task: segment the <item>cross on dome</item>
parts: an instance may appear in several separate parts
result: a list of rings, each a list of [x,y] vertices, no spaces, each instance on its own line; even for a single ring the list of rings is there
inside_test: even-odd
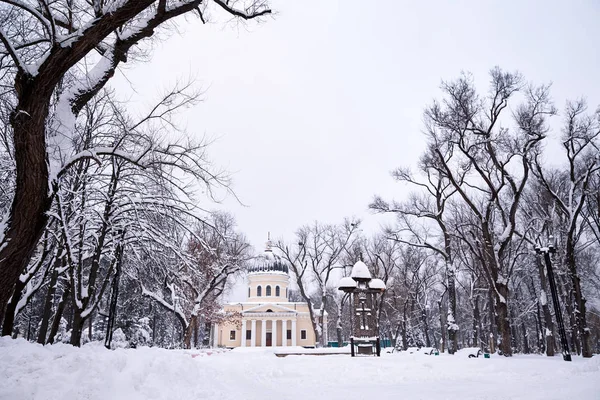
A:
[[[268,232],[268,239],[266,243],[266,247],[265,251],[268,252],[272,252],[272,242],[270,236],[270,232]]]
[[[251,274],[256,273],[263,273],[288,274],[288,266],[284,259],[273,251],[273,244],[270,237],[270,231],[268,234],[268,238],[264,252],[254,258],[254,262],[249,266],[247,271]]]

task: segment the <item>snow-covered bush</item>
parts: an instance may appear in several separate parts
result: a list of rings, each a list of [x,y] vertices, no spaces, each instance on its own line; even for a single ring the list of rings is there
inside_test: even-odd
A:
[[[125,334],[121,328],[117,328],[113,333],[111,344],[111,349],[122,348],[128,348],[129,346],[129,342],[128,342]]]
[[[149,346],[151,343],[151,335],[150,320],[147,316],[139,319],[137,323],[133,324],[131,330],[131,334],[129,342],[131,347],[144,346]]]

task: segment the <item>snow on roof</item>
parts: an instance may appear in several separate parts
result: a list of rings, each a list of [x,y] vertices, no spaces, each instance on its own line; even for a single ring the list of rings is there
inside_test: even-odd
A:
[[[350,277],[344,277],[339,281],[338,288],[341,289],[345,289],[356,288],[357,284],[357,282],[353,279]]]
[[[357,279],[371,279],[371,275],[365,263],[361,261],[359,261],[354,264],[353,269],[352,267],[351,277]]]
[[[263,253],[259,255],[255,258],[253,264],[249,266],[247,271],[251,274],[256,273],[278,273],[287,275],[289,270],[288,266],[286,262],[280,255],[274,254],[271,248],[267,247],[267,249]]]
[[[369,283],[369,288],[374,289],[380,289],[385,290],[386,288],[386,286],[384,282],[380,279],[376,279],[378,278],[371,280]]]

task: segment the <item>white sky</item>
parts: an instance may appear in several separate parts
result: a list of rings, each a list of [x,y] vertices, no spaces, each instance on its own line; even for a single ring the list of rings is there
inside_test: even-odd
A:
[[[392,181],[389,172],[400,165],[414,165],[423,147],[421,110],[439,95],[440,80],[457,78],[461,71],[470,71],[485,90],[489,69],[497,65],[505,69],[521,71],[528,80],[538,83],[553,82],[552,94],[560,110],[567,98],[586,96],[593,110],[600,104],[600,22],[600,4],[597,0],[579,1],[350,1],[308,1],[276,0],[271,3],[277,15],[258,25],[252,22],[245,26],[203,25],[197,17],[179,20],[180,33],[155,46],[150,63],[129,65],[113,82],[122,97],[130,96],[132,103],[151,104],[161,91],[192,75],[205,90],[204,101],[182,116],[191,134],[219,138],[209,151],[214,163],[234,173],[234,189],[247,207],[239,205],[230,197],[222,205],[236,216],[240,228],[258,250],[262,250],[267,234],[292,241],[294,230],[311,221],[338,222],[352,215],[363,219],[363,229],[374,232],[384,220],[366,211],[374,194],[401,199],[405,189]]]

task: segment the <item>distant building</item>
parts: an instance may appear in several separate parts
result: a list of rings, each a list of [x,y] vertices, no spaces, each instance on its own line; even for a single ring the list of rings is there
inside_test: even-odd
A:
[[[213,336],[213,345],[226,348],[243,347],[300,346],[307,347],[315,347],[316,341],[309,314],[308,304],[304,302],[288,302],[289,277],[287,264],[281,257],[273,253],[272,246],[269,240],[265,251],[248,271],[248,298],[246,302],[239,303],[229,303],[224,306],[224,311],[241,313],[241,329],[239,323],[231,322],[215,326],[216,335]],[[327,326],[327,314],[324,315],[325,321],[324,326]]]

